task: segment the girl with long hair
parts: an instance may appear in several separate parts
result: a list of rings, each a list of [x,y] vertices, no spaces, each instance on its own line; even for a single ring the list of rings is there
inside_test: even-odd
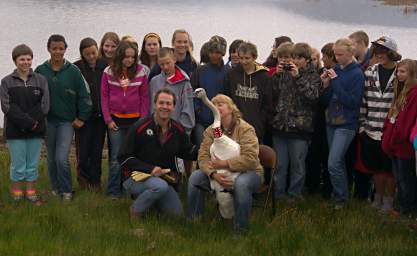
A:
[[[107,190],[108,194],[114,199],[120,198],[120,182],[121,174],[120,165],[117,159],[117,155],[123,140],[127,133],[128,128],[140,118],[147,116],[149,111],[148,78],[149,69],[145,66],[138,63],[138,49],[133,43],[126,41],[121,41],[116,50],[114,61],[112,65],[107,67],[104,71],[101,83],[101,106],[104,120],[107,125],[111,148],[109,174]]]
[[[411,214],[415,214],[417,209],[417,199],[416,194],[417,182],[415,168],[415,152],[412,144],[409,139],[412,129],[417,117],[417,81],[416,77],[417,71],[417,66],[415,61],[410,59],[406,59],[398,63],[396,73],[396,77],[394,81],[394,96],[392,104],[384,123],[382,142],[382,149],[392,160],[393,172],[397,187],[397,197],[399,204],[400,213],[406,215]]]
[[[141,64],[145,65],[150,69],[152,69],[155,64],[157,64],[157,57],[159,49],[162,47],[161,37],[157,34],[152,32],[145,35],[142,44],[142,46],[139,57]]]
[[[99,58],[103,59],[110,66],[113,62],[114,57],[115,53],[117,47],[120,42],[119,36],[114,32],[106,32],[103,36],[100,43],[99,52]]]

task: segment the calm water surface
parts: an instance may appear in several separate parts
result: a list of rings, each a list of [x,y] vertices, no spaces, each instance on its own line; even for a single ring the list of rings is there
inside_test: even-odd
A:
[[[25,43],[32,47],[34,54],[34,68],[48,58],[45,42],[51,33],[60,33],[66,37],[69,45],[66,56],[69,60],[74,61],[78,58],[79,41],[84,37],[91,36],[98,41],[106,31],[115,31],[120,35],[131,34],[141,42],[144,34],[152,31],[160,34],[164,45],[169,46],[172,32],[177,28],[184,28],[190,32],[195,45],[195,56],[199,57],[199,50],[202,44],[215,34],[222,35],[230,42],[237,38],[251,41],[258,45],[260,63],[264,60],[270,52],[273,38],[280,35],[289,35],[295,42],[305,41],[318,48],[326,43],[347,35],[356,30],[363,29],[374,39],[383,34],[395,38],[399,45],[400,52],[406,57],[417,59],[417,14],[412,13],[405,15],[401,7],[381,5],[379,1],[367,0],[352,0],[348,1],[336,0],[226,0],[199,1],[185,0],[180,1],[166,0],[143,1],[139,0],[100,1],[86,0],[47,0],[43,1],[23,0],[8,1],[0,0],[0,15],[3,27],[0,31],[0,77],[7,75],[14,67],[11,57],[11,48],[20,43]]]

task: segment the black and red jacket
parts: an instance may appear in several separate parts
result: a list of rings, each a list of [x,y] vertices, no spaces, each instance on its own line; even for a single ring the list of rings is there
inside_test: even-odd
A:
[[[152,115],[135,123],[129,130],[120,149],[118,156],[118,160],[122,168],[122,179],[124,180],[130,177],[132,171],[139,171],[147,173],[151,172],[156,165],[163,169],[168,168],[177,173],[175,161],[176,157],[189,160],[196,160],[199,148],[191,144],[189,136],[185,132],[185,130],[181,124],[171,119],[169,126],[169,130],[162,140],[160,140],[161,129]]]

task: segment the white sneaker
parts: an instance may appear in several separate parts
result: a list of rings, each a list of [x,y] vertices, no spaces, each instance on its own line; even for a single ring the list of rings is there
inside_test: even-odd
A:
[[[62,193],[62,197],[63,201],[71,201],[73,198],[73,194],[71,193]]]

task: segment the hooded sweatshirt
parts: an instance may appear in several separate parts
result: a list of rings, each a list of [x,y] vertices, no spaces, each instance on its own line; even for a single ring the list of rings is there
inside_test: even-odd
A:
[[[92,105],[87,84],[79,69],[73,64],[66,60],[64,62],[59,71],[54,71],[48,59],[47,61],[35,68],[35,72],[42,74],[47,79],[50,97],[50,109],[47,117],[48,121],[63,122],[71,122],[77,118],[83,121],[87,121],[89,118],[91,113]]]
[[[262,136],[263,138],[267,118],[272,106],[271,97],[272,93],[271,89],[270,78],[268,75],[268,69],[259,64],[255,63],[255,71],[249,75],[244,71],[241,65],[239,65],[233,68],[226,74],[224,86],[224,93],[230,97],[237,106],[243,115],[243,119],[254,127],[259,141],[262,141]]]
[[[194,90],[198,88],[204,88],[206,92],[208,99],[210,100],[219,93],[223,93],[224,87],[224,79],[226,74],[230,67],[221,63],[221,65],[215,65],[210,63],[198,67],[191,78],[191,83]],[[194,104],[196,116],[196,122],[206,127],[213,123],[214,119],[212,112],[200,99],[196,98],[194,101]]]
[[[386,118],[384,123],[382,139],[382,148],[385,153],[391,158],[395,157],[403,159],[411,159],[415,157],[415,152],[412,144],[410,140],[410,135],[413,136],[413,127],[416,121],[417,117],[417,85],[415,85],[408,93],[405,105],[395,118]]]
[[[191,77],[193,72],[196,70],[197,66],[197,64],[188,51],[185,58],[185,59],[181,61],[177,61],[176,64],[176,65],[184,71],[189,76],[187,77]],[[151,82],[152,78],[161,73],[162,70],[161,69],[159,65],[154,65],[151,70],[148,79],[149,82],[150,80]]]
[[[358,122],[360,109],[364,88],[365,78],[360,66],[357,62],[352,62],[343,69],[337,64],[334,69],[337,75],[337,77],[331,80],[329,86],[324,90],[321,98],[326,107],[326,119],[327,125],[337,128],[343,128],[352,130],[356,130],[358,127]]]
[[[195,124],[195,118],[193,100],[193,91],[191,85],[190,80],[186,73],[182,70],[176,66],[174,75],[169,77],[163,72],[153,78],[150,82],[151,108],[152,113],[155,107],[154,102],[154,98],[156,93],[159,89],[166,88],[170,89],[176,96],[176,103],[174,111],[171,116],[172,119],[180,123],[186,130],[189,135],[191,131]]]
[[[134,78],[130,79],[126,87],[122,87],[119,77],[115,77],[110,66],[105,69],[103,75],[101,82],[101,106],[104,119],[107,125],[113,121],[119,126],[128,126],[132,124],[141,117],[144,117],[148,115],[149,107],[149,92],[147,76],[149,72],[148,68],[140,64],[137,64],[136,69],[136,74]]]
[[[2,110],[5,115],[4,122],[4,131],[6,139],[23,139],[37,137],[42,137],[45,133],[46,129],[45,124],[45,118],[49,108],[49,93],[47,80],[41,75],[30,70],[27,81],[22,81],[16,69],[13,73],[3,78],[1,81],[0,93]]]

